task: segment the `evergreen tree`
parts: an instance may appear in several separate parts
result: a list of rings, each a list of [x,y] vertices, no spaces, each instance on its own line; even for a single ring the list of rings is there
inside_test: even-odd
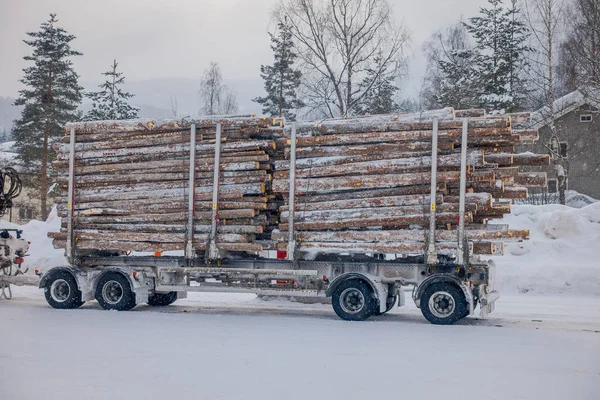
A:
[[[127,100],[135,96],[134,95],[123,91],[118,87],[124,83],[125,78],[122,72],[117,72],[118,63],[114,60],[111,70],[102,74],[108,78],[103,84],[99,85],[100,91],[90,93],[86,96],[92,100],[92,108],[85,116],[85,120],[120,120],[137,118],[139,109],[128,104]]]
[[[364,91],[364,96],[355,103],[352,107],[353,112],[358,115],[364,115],[387,114],[395,112],[399,108],[394,99],[399,88],[394,85],[395,76],[394,72],[382,71],[385,67],[382,56],[378,55],[374,59],[373,65],[367,68],[365,76],[359,85],[360,90]]]
[[[273,116],[284,117],[290,121],[295,120],[296,116],[293,110],[304,107],[304,103],[297,98],[297,90],[301,82],[301,71],[292,68],[297,56],[292,38],[292,33],[290,27],[284,22],[278,23],[278,36],[269,33],[271,41],[271,46],[274,56],[274,61],[273,65],[261,65],[261,76],[265,83],[264,86],[267,93],[266,97],[259,97],[252,100],[262,105],[263,109],[263,113]]]
[[[474,52],[464,23],[460,20],[444,31],[436,32],[424,46],[428,64],[421,95],[426,109],[446,107],[452,107],[462,109],[477,107],[479,103],[479,89],[475,80],[476,76],[473,64]]]
[[[445,58],[439,60],[438,67],[441,75],[441,79],[439,85],[439,91],[436,97],[438,103],[445,107],[453,107],[457,109],[465,109],[475,107],[478,102],[478,91],[476,74],[472,64],[474,57],[474,52],[469,49],[455,49],[449,51]]]
[[[73,68],[71,57],[82,54],[72,49],[69,43],[76,38],[63,29],[56,26],[56,14],[50,14],[49,20],[43,23],[39,32],[28,32],[27,35],[32,39],[23,41],[34,49],[32,54],[23,58],[34,64],[24,69],[24,78],[20,81],[27,87],[21,91],[14,105],[23,106],[21,118],[15,121],[13,136],[16,142],[15,146],[19,159],[36,177],[40,193],[42,220],[47,218],[48,164],[56,157],[51,145],[63,135],[63,127],[66,122],[78,120],[79,116],[76,111],[82,99],[82,88],[78,83],[78,75]]]
[[[476,43],[475,54],[473,60],[478,88],[480,88],[479,105],[491,111],[507,112],[516,111],[520,108],[526,93],[525,81],[521,78],[526,65],[526,55],[529,50],[526,44],[529,33],[528,29],[520,17],[520,11],[516,5],[516,0],[511,0],[511,8],[505,10],[502,4],[502,0],[487,0],[492,7],[480,9],[480,16],[469,19],[470,23],[465,25],[468,31],[474,38]]]

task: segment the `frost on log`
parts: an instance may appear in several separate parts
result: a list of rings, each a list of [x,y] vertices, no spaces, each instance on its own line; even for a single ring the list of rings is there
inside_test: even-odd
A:
[[[439,120],[439,133],[436,213],[438,252],[452,255],[456,250],[462,118],[469,118],[467,163],[466,234],[471,254],[502,253],[503,241],[528,239],[528,231],[512,231],[505,225],[488,224],[488,220],[497,219],[510,212],[510,199],[527,197],[527,187],[546,186],[546,174],[519,172],[520,166],[549,164],[548,156],[529,153],[514,154],[514,145],[537,141],[537,132],[523,129],[529,117],[525,114],[486,116],[484,111],[443,109],[425,112],[330,120],[298,124],[294,223],[299,255],[319,253],[368,253],[423,254],[429,221],[432,134],[434,117]],[[75,248],[79,255],[99,250],[112,252],[185,250],[188,234],[188,219],[193,219],[193,247],[202,257],[211,239],[213,184],[217,121],[222,124],[216,243],[221,251],[257,254],[266,249],[287,249],[289,210],[290,128],[279,120],[246,116],[216,116],[193,121],[157,120],[103,121],[69,124],[62,142],[56,145],[58,157],[54,163],[62,193],[57,199],[59,215],[65,217],[69,211],[67,205],[71,127],[75,130],[74,160],[73,227]],[[67,223],[64,217],[60,232],[51,233],[55,247],[65,248],[67,240]],[[195,155],[195,190],[190,194],[190,158]],[[191,148],[191,123],[196,125],[196,148]],[[193,216],[189,210],[189,201],[194,203]]]

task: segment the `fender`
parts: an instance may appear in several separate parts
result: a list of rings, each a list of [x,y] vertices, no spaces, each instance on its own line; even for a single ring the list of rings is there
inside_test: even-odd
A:
[[[75,280],[77,281],[77,275],[73,269],[69,266],[61,266],[59,267],[55,267],[44,273],[41,278],[39,284],[38,288],[42,289],[45,287],[48,280],[55,272],[67,272],[72,275]]]
[[[342,282],[353,279],[361,280],[367,282],[373,291],[379,304],[380,312],[385,312],[386,308],[386,301],[388,294],[388,285],[381,284],[381,280],[379,277],[369,274],[354,272],[347,273],[344,273],[333,280],[326,291],[326,296],[331,297],[336,289]],[[384,298],[384,302],[380,300]]]
[[[420,300],[423,292],[429,285],[442,282],[454,284],[462,290],[469,305],[469,311],[471,315],[474,313],[474,302],[473,295],[471,291],[460,278],[452,274],[436,274],[428,277],[424,280],[421,283],[416,289],[413,294],[413,299],[417,307],[420,308]]]

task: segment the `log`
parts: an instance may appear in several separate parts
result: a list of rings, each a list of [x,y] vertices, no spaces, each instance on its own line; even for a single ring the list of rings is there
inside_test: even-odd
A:
[[[548,184],[547,179],[547,174],[544,172],[522,172],[515,177],[514,182],[516,185],[530,187],[547,187]]]
[[[326,177],[346,175],[386,173],[411,171],[416,169],[427,170],[431,169],[431,157],[426,157],[412,158],[391,159],[378,161],[368,161],[320,167],[315,167],[308,169],[301,169],[296,171],[297,178]],[[441,167],[453,167],[459,169],[461,160],[460,154],[453,154],[451,155],[443,155],[438,157],[438,165]],[[468,153],[468,164],[472,166],[484,166],[483,152],[479,151],[473,151]],[[285,171],[278,171],[273,174],[273,178],[287,178],[289,175],[289,170]]]
[[[413,225],[420,225],[424,226],[429,224],[429,214],[414,214],[416,215],[392,216],[387,216],[381,217],[377,215],[372,215],[366,218],[349,219],[341,221],[323,221],[295,222],[296,229],[301,231],[306,230],[331,230],[365,228],[371,228],[381,226],[395,227]],[[456,213],[436,213],[436,222],[440,224],[455,223],[458,216]],[[279,230],[284,231],[288,231],[288,224],[283,223],[279,225]],[[471,213],[466,213],[465,218],[466,221],[472,221],[473,217]]]
[[[77,243],[80,240],[104,240],[130,242],[145,242],[168,243],[184,243],[187,239],[186,235],[181,233],[142,233],[103,231],[88,230],[78,230],[74,231],[74,236]],[[244,234],[218,233],[217,238],[218,242],[241,243],[248,243],[248,235]],[[67,236],[67,232],[51,232],[47,235],[54,239],[66,241]],[[209,239],[209,234],[195,234],[192,241],[206,243]]]
[[[380,230],[358,231],[341,231],[319,232],[308,231],[297,233],[297,238],[303,242],[371,242],[375,243],[398,242],[424,242],[428,237],[428,230],[410,230],[398,230],[384,231]],[[467,239],[479,241],[492,240],[519,241],[529,239],[529,230],[510,230],[506,229],[492,230],[478,230],[466,230],[465,232]],[[438,230],[436,233],[436,240],[444,242],[458,241],[458,230]],[[272,239],[275,241],[288,241],[288,232],[277,231],[272,233]]]
[[[402,142],[393,144],[383,143],[368,145],[327,146],[309,147],[304,147],[298,148],[296,154],[297,158],[302,158],[325,157],[340,155],[344,156],[393,152],[408,152],[431,151],[431,142]],[[452,150],[454,147],[454,143],[444,142],[440,142],[437,147],[441,150]],[[284,157],[289,158],[289,149],[286,148]]]
[[[361,254],[366,253],[406,254],[423,254],[425,251],[425,243],[322,243],[306,242],[301,244],[298,251],[312,252],[330,252],[357,253]],[[456,244],[452,243],[440,243],[435,245],[439,254],[456,254]],[[286,243],[277,243],[277,250],[286,250]],[[469,244],[469,249],[472,249],[472,244]]]
[[[365,208],[396,207],[403,206],[426,205],[428,208],[430,204],[430,196],[426,195],[409,195],[405,196],[397,196],[379,197],[356,199],[339,200],[319,202],[296,202],[296,212],[317,211],[342,209]],[[290,210],[287,205],[279,208],[280,212],[286,212]],[[443,196],[439,195],[436,200],[437,203],[443,203]]]

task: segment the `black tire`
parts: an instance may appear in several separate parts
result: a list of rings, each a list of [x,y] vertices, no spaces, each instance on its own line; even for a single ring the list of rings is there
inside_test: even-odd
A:
[[[450,325],[455,323],[468,315],[468,305],[464,294],[461,289],[454,284],[445,282],[430,284],[424,291],[421,296],[420,303],[420,308],[423,315],[430,323],[438,325]]]
[[[147,304],[150,306],[167,306],[173,303],[177,300],[177,292],[172,291],[167,293],[155,293],[149,296]]]
[[[44,287],[44,293],[47,303],[52,307],[56,309],[74,309],[79,307],[85,303],[81,299],[81,292],[79,291],[77,283],[74,277],[68,271],[56,271],[50,275]]]
[[[340,283],[333,293],[332,299],[332,303],[334,310],[339,317],[348,321],[362,321],[373,315],[376,310],[378,305],[372,289],[366,282],[358,279],[351,279]]]
[[[378,307],[376,307],[375,313],[373,314],[377,316],[385,314],[390,311],[391,311],[393,307],[397,304],[398,299],[398,295],[396,295],[392,297],[388,297],[386,303],[386,310],[383,312],[380,311]]]
[[[131,288],[130,284],[127,278],[120,273],[116,272],[108,272],[101,277],[96,287],[95,297],[101,307],[106,310],[112,310],[125,311],[134,308],[136,304],[135,299],[135,294]]]

